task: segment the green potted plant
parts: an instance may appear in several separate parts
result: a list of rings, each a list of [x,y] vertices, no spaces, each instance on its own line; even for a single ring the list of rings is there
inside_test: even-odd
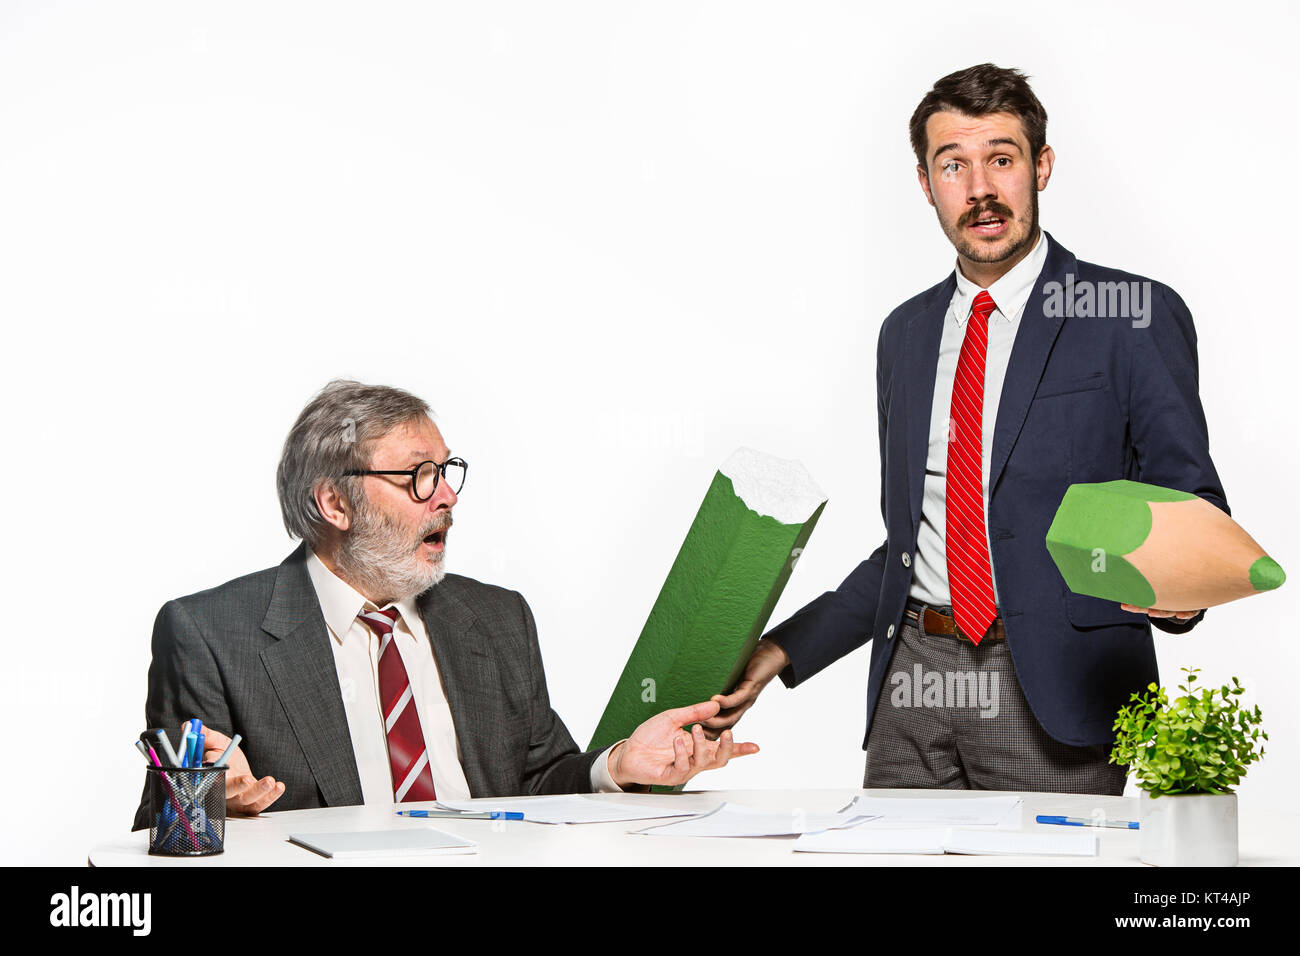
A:
[[[1184,694],[1171,702],[1165,689],[1151,683],[1146,694],[1133,693],[1130,704],[1120,708],[1114,727],[1117,736],[1109,761],[1128,766],[1140,789],[1141,860],[1152,865],[1234,866],[1237,862],[1237,806],[1235,790],[1249,765],[1264,755],[1260,708],[1241,707],[1242,684],[1233,676],[1231,686],[1193,688],[1200,670],[1184,668],[1187,680],[1177,688]]]

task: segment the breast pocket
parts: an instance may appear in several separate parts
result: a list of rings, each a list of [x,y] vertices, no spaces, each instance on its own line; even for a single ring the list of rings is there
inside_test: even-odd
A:
[[[1071,444],[1068,393],[1055,392],[1048,396],[1036,395],[1031,402],[1013,452],[1013,461],[1008,466],[1019,479],[1031,487],[1058,487],[1067,482],[1071,473],[1072,448]]]
[[[1098,372],[1087,375],[1057,379],[1051,379],[1042,381],[1035,393],[1034,400],[1038,401],[1047,398],[1062,396],[1082,392],[1089,392],[1103,389],[1107,387],[1107,382],[1102,373]]]
[[[1036,427],[1050,431],[1043,444],[1052,448],[1058,457],[1064,456],[1063,466],[1070,482],[1092,482],[1123,478],[1124,445],[1127,439],[1125,424],[1120,415],[1109,381],[1102,372],[1048,379],[1041,382],[1031,405],[1030,416]]]

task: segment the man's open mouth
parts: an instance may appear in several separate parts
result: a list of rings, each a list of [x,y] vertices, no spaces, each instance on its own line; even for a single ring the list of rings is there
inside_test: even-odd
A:
[[[435,545],[443,544],[444,538],[444,531],[436,531],[426,536],[423,540],[425,543]]]

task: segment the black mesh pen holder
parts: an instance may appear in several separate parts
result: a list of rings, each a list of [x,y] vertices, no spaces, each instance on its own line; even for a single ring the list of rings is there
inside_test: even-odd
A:
[[[187,769],[167,767],[147,767],[150,810],[149,854],[171,856],[208,856],[222,853],[224,849],[225,811],[225,768],[206,767]]]

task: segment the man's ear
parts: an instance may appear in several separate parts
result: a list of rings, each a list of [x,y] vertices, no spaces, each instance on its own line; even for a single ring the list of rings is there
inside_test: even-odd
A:
[[[1050,146],[1045,144],[1039,155],[1036,170],[1036,183],[1038,191],[1043,191],[1047,186],[1054,164],[1054,152]]]
[[[350,528],[351,518],[350,504],[335,481],[328,479],[321,479],[313,489],[313,496],[319,511],[324,520],[339,531],[346,531]]]
[[[928,175],[925,169],[922,165],[918,164],[916,168],[919,182],[927,200],[932,207],[935,205],[932,195]]]

